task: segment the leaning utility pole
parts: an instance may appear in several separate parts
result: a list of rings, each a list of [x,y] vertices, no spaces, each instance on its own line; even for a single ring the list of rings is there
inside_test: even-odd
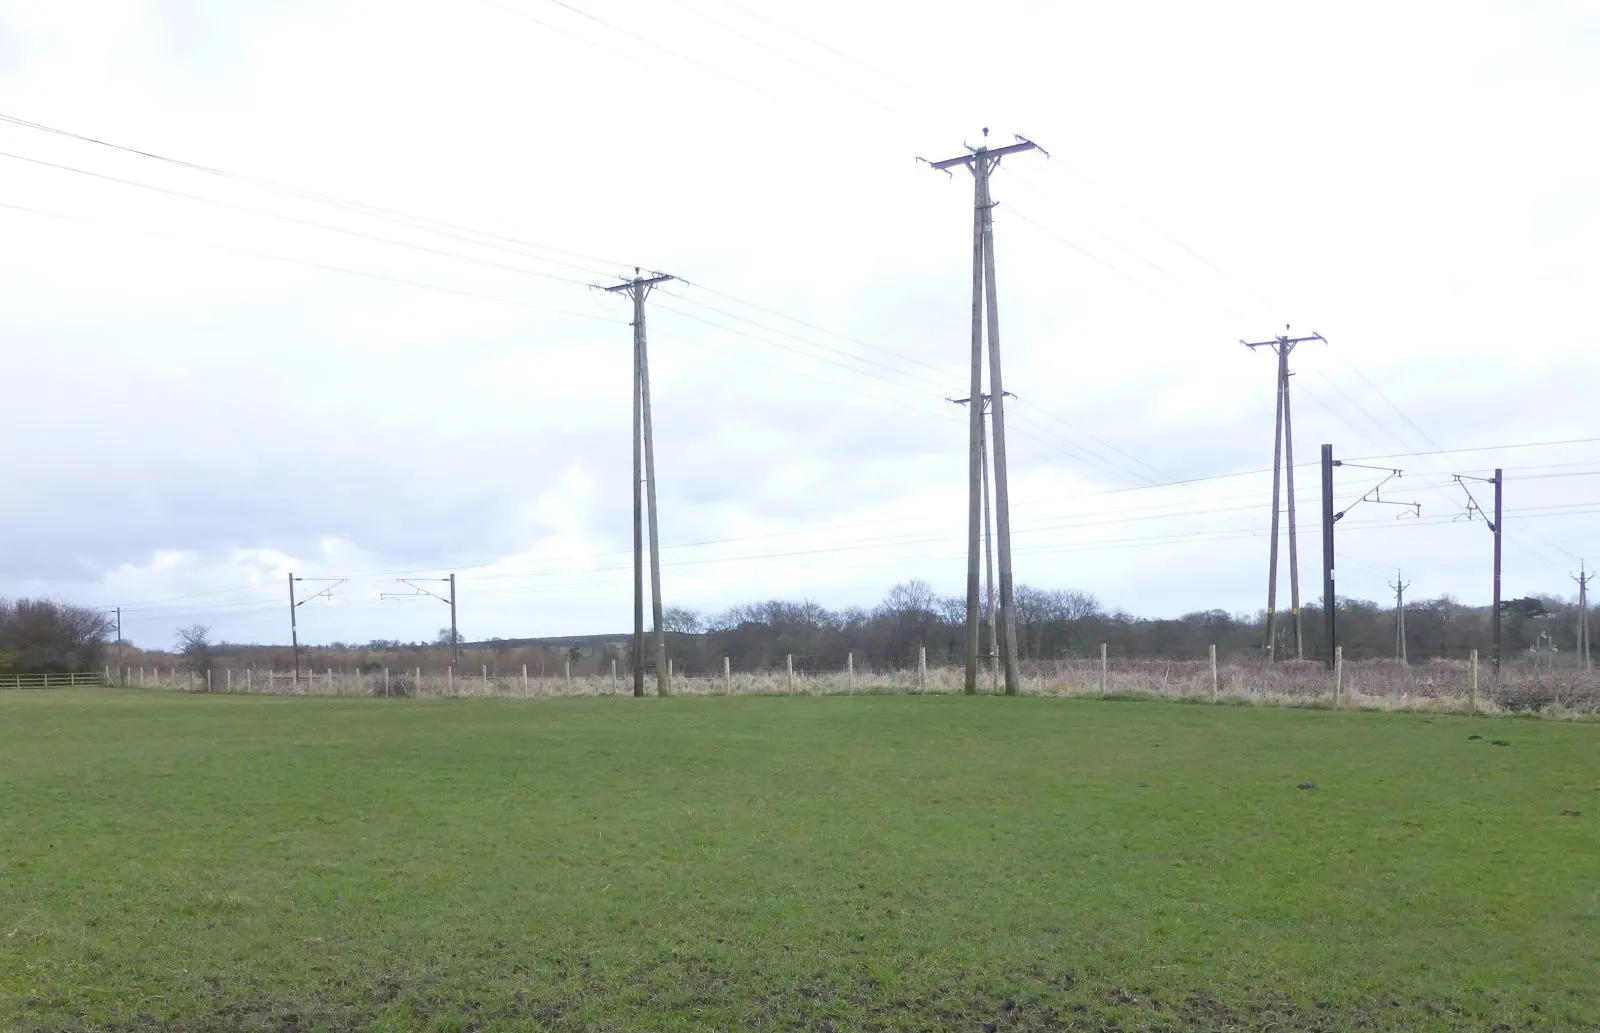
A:
[[[1405,627],[1404,591],[1410,586],[1401,580],[1401,574],[1398,570],[1396,583],[1392,583],[1388,586],[1396,593],[1396,659],[1403,665],[1408,663]]]
[[[627,294],[633,302],[633,402],[634,424],[633,448],[634,492],[634,602],[635,624],[633,642],[634,696],[644,696],[643,570],[641,508],[647,509],[651,583],[654,657],[658,694],[665,696],[669,691],[662,609],[655,469],[645,319],[645,301],[654,286],[676,278],[665,274],[643,277],[637,268],[634,279],[604,289],[609,292]]]
[[[1014,612],[1014,581],[1011,559],[1006,440],[993,233],[992,202],[989,185],[990,175],[1005,155],[1039,148],[1033,143],[1019,136],[1014,144],[992,149],[985,145],[969,149],[969,154],[929,164],[935,169],[948,172],[956,166],[966,167],[974,176],[974,247],[969,408],[969,474],[965,692],[977,691],[980,616],[979,591],[980,484],[984,455],[982,399],[983,343],[985,322],[987,326],[990,398],[992,403],[994,487],[999,560],[999,633],[1006,694],[1015,695],[1020,691]]]
[[[1579,575],[1573,576],[1579,587],[1578,605],[1579,617],[1577,640],[1580,669],[1586,672],[1592,670],[1587,595],[1587,585],[1593,578],[1592,574],[1587,573],[1585,565],[1581,562]]]
[[[1269,549],[1269,581],[1266,628],[1266,651],[1269,662],[1276,657],[1276,607],[1280,498],[1280,468],[1286,490],[1292,619],[1295,638],[1296,660],[1303,660],[1303,634],[1299,589],[1293,451],[1292,446],[1292,414],[1290,402],[1288,357],[1296,345],[1315,340],[1325,342],[1319,333],[1293,339],[1285,334],[1266,341],[1241,343],[1252,350],[1262,347],[1270,347],[1278,356],[1276,401],[1271,538]]]

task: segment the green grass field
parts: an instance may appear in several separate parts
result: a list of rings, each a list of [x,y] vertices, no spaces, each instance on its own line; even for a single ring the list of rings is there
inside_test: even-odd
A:
[[[1545,721],[1032,698],[863,697],[432,702],[97,693],[0,694],[0,1020],[22,1030],[851,1030],[1596,1029],[1600,1015],[1600,725]]]

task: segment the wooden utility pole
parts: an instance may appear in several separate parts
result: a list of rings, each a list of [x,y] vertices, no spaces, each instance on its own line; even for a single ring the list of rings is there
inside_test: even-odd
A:
[[[1396,593],[1396,659],[1403,665],[1408,663],[1405,623],[1404,592],[1410,585],[1402,581],[1401,572],[1397,570],[1397,581],[1388,586]]]
[[[452,667],[458,667],[460,662],[460,638],[458,629],[457,616],[456,575],[452,573],[448,576],[449,590],[449,602],[451,625],[452,659]]]
[[[987,323],[989,394],[992,404],[994,485],[999,571],[998,631],[1006,694],[1015,695],[1020,691],[1014,612],[1014,580],[1011,560],[1009,506],[1003,386],[993,234],[993,206],[989,183],[991,173],[1005,155],[1039,148],[1020,136],[1014,144],[996,148],[980,145],[965,155],[930,163],[934,169],[948,172],[956,166],[967,168],[974,176],[974,247],[969,408],[969,474],[965,692],[977,692],[980,611],[979,568],[980,496],[984,457],[982,400],[983,336]]]
[[[1494,572],[1493,577],[1493,671],[1497,680],[1501,669],[1502,654],[1503,622],[1501,610],[1502,600],[1503,484],[1503,470],[1496,467],[1493,480],[1495,492],[1494,521],[1491,527],[1494,536],[1493,559]]]
[[[288,576],[289,592],[289,601],[291,616],[291,633],[294,662],[294,673],[295,681],[298,682],[300,669],[300,653],[297,628],[297,604],[295,598],[295,578],[291,571]]]
[[[1337,643],[1336,633],[1335,552],[1334,526],[1338,517],[1334,510],[1334,488],[1333,471],[1335,463],[1331,444],[1323,444],[1321,448],[1322,526],[1323,548],[1323,613],[1326,642],[1325,664],[1330,670],[1334,668]]]
[[[1578,604],[1579,621],[1577,631],[1577,644],[1580,669],[1586,672],[1592,670],[1587,597],[1587,586],[1594,576],[1587,572],[1584,564],[1580,561],[1580,574],[1573,576],[1579,587]]]
[[[1269,551],[1269,580],[1266,625],[1266,654],[1269,661],[1276,659],[1276,598],[1278,577],[1280,490],[1286,487],[1291,604],[1296,660],[1304,659],[1304,643],[1299,590],[1293,450],[1288,358],[1296,345],[1310,341],[1326,341],[1318,334],[1292,339],[1287,333],[1265,341],[1240,343],[1253,350],[1262,347],[1270,347],[1278,357],[1277,374],[1272,509]]]
[[[653,630],[653,649],[658,695],[668,695],[669,689],[662,609],[655,470],[645,317],[645,302],[653,286],[676,278],[665,274],[643,277],[637,269],[634,279],[604,289],[609,292],[627,294],[633,303],[633,392],[634,431],[633,452],[634,486],[634,602],[635,624],[633,643],[634,696],[644,696],[643,560],[641,514],[647,510]]]
[[[983,550],[983,583],[981,595],[981,613],[980,626],[986,640],[981,636],[975,653],[984,660],[984,667],[991,669],[1000,654],[996,631],[995,581],[990,496],[990,483],[986,426],[990,411],[990,395],[981,394],[984,419],[979,425],[979,439],[982,519],[981,530]],[[970,398],[946,398],[947,402],[962,405],[970,405]]]

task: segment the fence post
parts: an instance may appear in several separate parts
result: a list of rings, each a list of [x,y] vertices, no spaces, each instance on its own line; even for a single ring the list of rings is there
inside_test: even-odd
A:
[[[1209,655],[1211,671],[1212,689],[1211,696],[1213,702],[1217,700],[1220,688],[1216,645],[1212,644],[1209,648]]]
[[[108,685],[113,683],[109,666],[105,666],[105,680]]]
[[[925,689],[926,685],[926,646],[919,646],[917,675],[919,691]]]
[[[447,666],[447,695],[454,696],[455,693],[453,681],[454,663]]]
[[[1342,646],[1335,646],[1335,684],[1334,705],[1336,709],[1340,706],[1342,691]]]
[[[527,668],[527,664],[521,665],[521,682],[522,694],[525,698],[529,695],[529,690]]]
[[[667,660],[667,669],[669,685],[674,676],[674,660],[670,656]]]
[[[1471,649],[1470,654],[1470,694],[1469,698],[1470,712],[1477,713],[1478,709],[1479,659],[1477,649]]]
[[[855,674],[853,660],[853,651],[847,653],[847,675],[848,689],[849,693],[853,694],[855,687]]]
[[[793,670],[793,661],[792,654],[786,654],[787,684],[787,689],[788,693],[792,694],[794,681]]]
[[[612,658],[610,662],[611,674],[611,679],[614,684],[617,680],[617,662],[615,658]]]
[[[733,693],[731,679],[731,664],[729,656],[723,656],[723,669],[726,692],[730,697]]]

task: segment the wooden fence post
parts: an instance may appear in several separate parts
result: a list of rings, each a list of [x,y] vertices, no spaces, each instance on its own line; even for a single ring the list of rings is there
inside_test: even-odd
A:
[[[729,656],[723,656],[723,670],[726,692],[730,697],[733,693],[731,678],[731,664]]]
[[[1335,646],[1335,686],[1334,705],[1336,709],[1340,706],[1342,693],[1342,646]]]
[[[481,667],[481,680],[485,694],[488,694],[488,684],[487,665],[483,664]]]
[[[564,674],[566,690],[570,696],[572,689],[572,677],[570,656],[564,662]],[[669,678],[670,676],[670,667],[669,669]]]
[[[918,663],[918,687],[921,691],[926,688],[926,646],[919,646]]]
[[[1211,671],[1212,688],[1211,695],[1212,701],[1216,701],[1218,697],[1220,688],[1216,645],[1212,644],[1209,648],[1209,655]]]
[[[1470,692],[1469,699],[1471,713],[1478,713],[1479,660],[1478,649],[1473,649],[1470,653]]]
[[[521,679],[522,695],[526,698],[529,694],[529,685],[528,681],[527,664],[521,665]]]
[[[792,654],[786,654],[787,684],[787,690],[789,694],[793,693],[794,680],[793,669],[793,659]]]

